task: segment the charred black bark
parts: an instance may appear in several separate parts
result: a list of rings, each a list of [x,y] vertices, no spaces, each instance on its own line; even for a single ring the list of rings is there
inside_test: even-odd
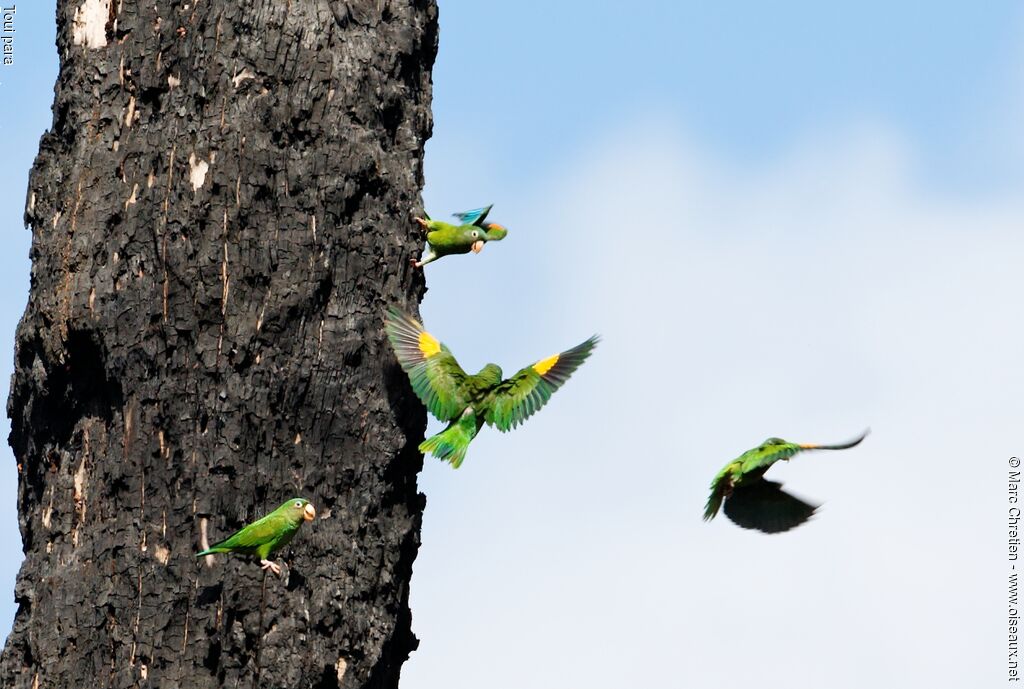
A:
[[[60,0],[57,12],[60,65],[52,129],[43,137],[29,183],[26,220],[33,232],[31,295],[17,334],[16,365],[8,409],[19,472],[19,514],[26,559],[16,583],[17,617],[0,662],[3,687],[250,687],[301,687],[395,687],[401,664],[416,644],[407,603],[424,502],[416,486],[425,416],[385,341],[381,325],[386,304],[416,307],[425,286],[408,264],[422,240],[410,218],[420,209],[423,146],[430,130],[430,70],[436,50],[437,10],[433,0],[199,0],[140,3],[100,0]],[[310,497],[320,513],[277,558],[287,565],[282,579],[268,578],[260,628],[262,573],[250,559],[217,555],[211,566],[193,558],[205,533],[210,543],[295,495]]]

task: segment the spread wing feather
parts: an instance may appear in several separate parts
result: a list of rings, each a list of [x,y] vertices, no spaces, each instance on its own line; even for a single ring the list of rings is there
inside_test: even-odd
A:
[[[493,204],[484,207],[468,211],[452,214],[463,224],[472,224],[481,226],[486,217],[493,205]]]
[[[579,345],[557,355],[539,361],[521,370],[495,387],[488,395],[483,405],[485,412],[485,421],[503,432],[509,431],[522,423],[544,406],[554,392],[565,383],[574,371],[589,357],[599,338],[595,335]]]
[[[469,403],[464,390],[464,384],[467,376],[449,350],[435,338],[425,331],[421,323],[402,311],[392,307],[388,311],[385,323],[386,333],[401,366],[409,377],[414,392],[434,416],[442,421],[448,421],[459,416]]]

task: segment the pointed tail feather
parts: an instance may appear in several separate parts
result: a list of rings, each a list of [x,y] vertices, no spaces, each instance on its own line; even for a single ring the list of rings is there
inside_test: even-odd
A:
[[[709,521],[716,516],[721,506],[725,494],[726,482],[717,480],[712,486],[712,491],[706,504],[703,519],[705,521]]]
[[[476,435],[478,428],[475,415],[471,408],[465,411],[460,418],[452,422],[445,430],[426,440],[419,445],[419,450],[425,454],[429,453],[452,464],[453,468],[459,468],[464,459],[470,443]]]
[[[207,549],[195,554],[195,557],[200,557],[213,554],[220,553],[231,552],[227,549],[216,545]]]
[[[867,436],[870,432],[870,429],[866,429],[860,436],[850,441],[843,443],[831,445],[811,445],[803,446],[803,449],[826,450],[838,450],[851,448],[861,443]]]

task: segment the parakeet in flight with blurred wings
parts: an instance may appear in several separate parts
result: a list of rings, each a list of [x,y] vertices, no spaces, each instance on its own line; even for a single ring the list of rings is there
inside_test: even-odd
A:
[[[458,225],[430,219],[426,214],[424,218],[413,218],[427,233],[428,250],[420,260],[411,259],[412,265],[417,268],[450,254],[480,253],[487,241],[501,241],[507,234],[507,229],[499,224],[484,222],[493,204],[479,209],[453,214],[459,221]]]
[[[799,444],[776,438],[769,438],[756,448],[749,450],[727,464],[715,477],[711,485],[711,494],[707,502],[703,517],[705,521],[713,519],[724,502],[724,512],[737,525],[770,533],[786,531],[806,522],[818,508],[782,490],[782,484],[763,480],[764,473],[779,460],[787,461],[797,453],[808,450],[838,450],[851,448],[859,444],[868,434],[868,430],[849,442],[833,445]]]
[[[262,569],[273,571],[275,575],[280,573],[280,566],[268,559],[269,555],[289,543],[303,522],[313,520],[316,515],[315,507],[305,498],[293,498],[262,518],[245,526],[224,540],[196,554],[197,557],[219,553],[238,553],[259,556]]]
[[[441,421],[450,422],[447,428],[422,443],[418,449],[449,462],[457,469],[462,463],[470,443],[486,422],[504,433],[514,428],[538,411],[552,395],[588,357],[598,341],[597,335],[566,351],[541,360],[524,368],[508,379],[503,379],[500,367],[489,363],[475,375],[469,375],[461,368],[448,348],[427,332],[417,320],[397,309],[390,308],[385,321],[385,330],[403,370],[408,374],[414,391],[433,415]]]

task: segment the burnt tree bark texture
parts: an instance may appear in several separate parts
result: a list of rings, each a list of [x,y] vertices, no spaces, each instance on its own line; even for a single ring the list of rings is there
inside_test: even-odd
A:
[[[33,233],[31,294],[17,334],[16,365],[8,407],[19,474],[20,525],[26,557],[16,585],[17,617],[0,662],[3,687],[395,687],[401,664],[415,647],[407,596],[424,503],[416,484],[425,417],[382,334],[384,308],[394,303],[414,309],[426,288],[408,263],[423,241],[411,218],[421,206],[423,146],[430,131],[430,74],[437,43],[437,10],[433,0],[183,0],[140,3],[117,0],[58,0],[59,69],[52,129],[44,135],[30,179],[25,218]],[[276,558],[285,565],[282,578],[268,577],[261,607],[262,572],[250,558],[217,555],[208,563],[193,556],[205,540],[212,543],[292,496],[310,497],[320,513]]]

